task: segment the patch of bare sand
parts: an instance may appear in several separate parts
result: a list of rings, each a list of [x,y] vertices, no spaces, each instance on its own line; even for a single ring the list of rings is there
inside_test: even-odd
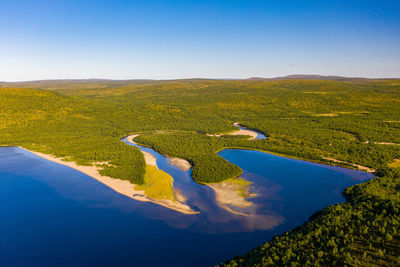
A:
[[[140,150],[141,152],[144,156],[145,161],[147,165],[149,165],[157,167],[156,160],[156,159],[151,153]],[[140,135],[138,134],[133,134],[135,135],[130,135],[126,137],[126,140],[129,142],[137,145],[137,144],[133,139],[138,136]]]
[[[376,171],[375,170],[371,168],[357,164],[343,161],[332,158],[324,157],[322,157],[323,159],[338,163],[342,163],[351,165],[363,171],[372,173]]]
[[[373,142],[374,144],[385,145],[393,145],[400,146],[400,144],[396,143],[384,142]]]
[[[339,115],[335,113],[327,113],[325,114],[315,114],[315,116],[326,117],[334,117]]]
[[[250,130],[246,130],[240,129],[240,130],[230,133],[227,134],[230,135],[239,135],[250,136],[249,140],[255,140],[258,135],[256,132]]]
[[[368,140],[367,140],[363,143],[367,144],[371,143],[372,144],[387,145],[391,145],[400,146],[400,145],[399,143],[383,142],[372,142]]]
[[[151,153],[143,151],[141,151],[144,156],[146,164],[147,165],[149,165],[157,167],[156,160],[156,159]]]
[[[126,137],[126,140],[131,143],[136,144],[137,144],[133,139],[137,137],[138,136],[140,135],[138,134],[132,134],[134,135],[130,135]]]

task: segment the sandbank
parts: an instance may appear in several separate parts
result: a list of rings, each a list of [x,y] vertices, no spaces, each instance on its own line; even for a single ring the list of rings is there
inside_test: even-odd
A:
[[[146,164],[149,165],[157,167],[156,160],[156,159],[151,153],[143,151],[141,151],[144,156]]]
[[[371,173],[375,172],[375,170],[371,168],[357,164],[343,161],[332,158],[324,157],[322,157],[323,159],[338,163],[342,163],[351,165],[359,169],[360,170]]]
[[[142,202],[151,202],[165,207],[179,212],[185,214],[194,214],[199,213],[194,211],[188,206],[179,202],[171,200],[155,200],[147,198],[144,191],[135,189],[137,185],[133,184],[126,180],[122,180],[113,178],[106,176],[101,175],[99,171],[102,167],[98,163],[91,166],[84,166],[78,165],[72,161],[66,161],[62,158],[57,158],[57,157],[39,152],[32,151],[22,147],[19,147],[25,150],[47,160],[72,168],[81,172],[93,178],[107,186],[120,194]]]
[[[168,161],[171,165],[177,166],[179,168],[184,171],[187,171],[191,169],[192,167],[190,163],[186,160],[181,158],[173,157],[166,156]],[[147,166],[148,165],[150,165],[157,166],[155,160],[154,155],[153,157],[150,153],[142,151],[143,155],[144,154]],[[126,137],[126,140],[131,143],[138,145],[133,139],[138,136],[140,135],[138,134],[134,134]],[[154,162],[153,160],[154,158]]]
[[[332,113],[327,113],[323,114],[314,114],[314,116],[327,117],[335,117],[339,115],[340,114]]]
[[[189,214],[197,214],[200,212],[194,211],[187,205],[183,203],[186,201],[186,198],[179,192],[174,189],[174,195],[175,199],[172,200],[168,199],[151,199],[149,200],[153,202],[175,210],[180,209],[177,211],[184,210],[186,211],[181,213]],[[156,159],[151,153],[140,150],[144,156],[146,164],[149,165],[156,167],[158,170],[158,167],[156,163]],[[126,137],[126,140],[131,143],[138,145],[133,139],[138,136],[140,135],[138,134],[134,134]],[[178,162],[182,165],[179,166],[182,166],[186,165],[182,162],[187,162],[188,165],[189,163],[189,170],[191,167],[190,163],[185,160],[177,158],[176,159],[180,161]]]
[[[391,145],[400,146],[400,144],[396,143],[384,142],[373,142],[374,144],[385,145]]]
[[[208,136],[214,136],[219,137],[223,135],[239,135],[250,136],[249,140],[254,140],[256,139],[258,135],[257,132],[250,130],[245,129],[241,129],[233,132],[222,134],[205,134]],[[238,122],[232,124],[237,127],[239,127],[240,126]]]

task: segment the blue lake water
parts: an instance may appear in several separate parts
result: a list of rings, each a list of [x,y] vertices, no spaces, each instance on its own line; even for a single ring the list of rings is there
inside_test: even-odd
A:
[[[181,189],[191,207],[201,212],[197,215],[184,215],[154,204],[139,202],[119,194],[93,179],[75,170],[43,159],[19,148],[3,147],[0,152],[0,266],[72,266],[206,266],[213,265],[238,254],[242,254],[273,237],[302,223],[316,211],[331,204],[344,201],[341,193],[345,187],[370,179],[372,175],[358,171],[285,158],[255,151],[226,149],[218,154],[242,168],[244,178],[253,182],[252,188],[258,195],[250,200],[256,203],[246,211],[252,216],[243,216],[230,213],[216,204],[214,192],[209,187],[193,183],[189,172],[182,171],[168,163],[166,158],[150,149],[141,147],[156,156],[158,167],[174,176],[174,186]]]

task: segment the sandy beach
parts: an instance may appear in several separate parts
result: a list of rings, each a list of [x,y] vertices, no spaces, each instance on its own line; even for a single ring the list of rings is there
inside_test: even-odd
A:
[[[335,159],[326,157],[322,157],[323,159],[338,163],[342,163],[349,164],[359,169],[360,170],[371,173],[375,172],[376,170],[373,169],[368,167],[353,163],[342,161]]]
[[[400,144],[396,143],[386,142],[373,142],[374,144],[385,145],[391,145],[400,146]]]
[[[132,140],[138,136],[140,135],[138,134],[132,134],[134,135],[130,135],[126,137],[126,140],[131,143],[136,144],[138,144],[134,141]]]
[[[219,137],[223,135],[239,135],[250,136],[249,140],[254,140],[256,139],[258,135],[255,131],[249,130],[240,129],[233,132],[221,134],[205,134],[208,136],[214,136]],[[239,123],[235,122],[237,123],[233,123],[234,126],[239,127]]]
[[[117,192],[123,195],[139,201],[146,202],[151,202],[165,207],[179,212],[185,214],[197,214],[198,212],[193,211],[190,207],[177,201],[169,200],[155,200],[147,198],[144,194],[145,192],[142,190],[135,190],[136,185],[129,182],[125,180],[115,179],[107,176],[103,176],[99,173],[99,169],[101,169],[101,165],[97,163],[91,166],[82,166],[78,165],[74,162],[70,161],[65,161],[61,158],[54,157],[54,156],[38,152],[33,151],[20,147],[21,148],[40,157],[62,165],[64,165],[79,171],[93,178],[107,186]],[[153,159],[149,158],[149,162],[153,162]],[[155,163],[155,158],[150,154],[150,156],[154,158]]]
[[[156,160],[156,158],[151,154],[149,152],[141,151],[144,156],[146,164],[149,165],[157,167]]]

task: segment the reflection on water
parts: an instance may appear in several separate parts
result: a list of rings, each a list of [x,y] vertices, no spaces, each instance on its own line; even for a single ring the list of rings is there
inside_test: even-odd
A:
[[[139,202],[119,194],[93,179],[73,169],[45,160],[18,148],[0,148],[0,237],[0,266],[40,263],[45,266],[56,265],[147,265],[208,266],[249,250],[274,236],[302,223],[314,212],[330,204],[343,201],[341,194],[343,188],[372,177],[362,172],[279,157],[255,151],[237,150],[224,150],[218,154],[242,168],[244,178],[253,182],[252,189],[258,195],[250,200],[255,204],[245,210],[252,216],[244,216],[231,213],[216,204],[214,192],[208,187],[197,184],[190,178],[190,171],[183,171],[167,162],[166,158],[151,149],[140,147],[156,156],[158,167],[174,177],[174,186],[182,191],[191,207],[202,212],[196,215],[185,215],[151,203]]]
[[[150,148],[127,142],[125,137],[123,141],[130,145],[138,147],[143,151],[150,153],[155,157],[159,168],[169,174],[174,178],[174,188],[179,189],[181,193],[186,197],[187,203],[193,210],[200,211],[200,215],[187,216],[183,219],[179,219],[179,225],[174,225],[174,219],[171,225],[171,221],[167,220],[170,225],[181,228],[192,228],[196,231],[209,232],[238,232],[269,229],[279,224],[284,219],[279,214],[275,214],[273,211],[262,214],[257,214],[253,208],[250,208],[246,211],[250,212],[251,216],[244,216],[232,213],[220,207],[215,200],[215,194],[212,189],[207,186],[201,185],[193,181],[191,177],[191,170],[184,171],[173,165],[168,162],[168,158]]]
[[[169,163],[166,157],[150,148],[127,142],[123,139],[127,144],[138,147],[143,151],[150,153],[156,158],[158,167],[171,175],[174,179],[174,187],[180,190],[187,200],[187,204],[193,209],[201,212],[193,219],[187,220],[185,225],[181,220],[179,226],[186,228],[196,226],[195,230],[210,232],[238,232],[273,229],[279,225],[286,225],[295,226],[305,221],[313,213],[331,204],[345,201],[340,192],[347,187],[372,177],[372,175],[359,171],[281,157],[257,151],[232,149],[222,150],[219,155],[242,168],[244,172],[242,177],[252,182],[251,191],[257,195],[249,199],[254,204],[246,208],[233,207],[233,210],[250,215],[245,216],[230,212],[217,204],[214,192],[208,187],[194,182],[190,175],[191,171],[183,171]]]

